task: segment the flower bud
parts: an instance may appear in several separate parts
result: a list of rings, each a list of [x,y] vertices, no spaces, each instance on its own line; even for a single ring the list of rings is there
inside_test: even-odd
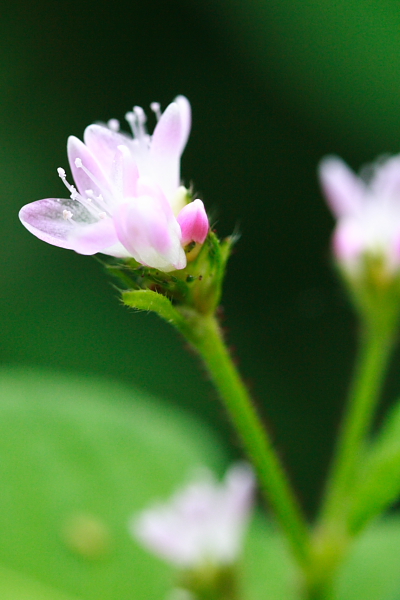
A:
[[[184,247],[191,242],[202,244],[207,237],[209,226],[208,218],[202,200],[197,199],[186,205],[180,212],[177,218],[179,224],[181,228],[182,237],[181,242]]]

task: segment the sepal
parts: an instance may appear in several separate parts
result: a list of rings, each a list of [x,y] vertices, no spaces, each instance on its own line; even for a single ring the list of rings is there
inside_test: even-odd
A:
[[[198,600],[235,600],[238,596],[238,576],[236,565],[231,565],[219,566],[210,564],[204,565],[200,568],[183,571],[178,579],[178,583],[181,588],[188,591],[190,596]]]
[[[362,265],[362,269],[356,273],[349,272],[338,265],[339,272],[349,291],[353,305],[363,322],[374,329],[381,332],[385,331],[390,332],[395,331],[400,315],[400,274],[398,270],[393,271],[388,269],[384,256],[378,256],[364,255]]]
[[[220,241],[215,233],[210,230],[203,244],[193,243],[188,245],[185,249],[187,260],[187,266],[183,269],[166,273],[156,269],[144,266],[133,259],[119,260],[108,262],[105,266],[116,277],[123,286],[122,295],[123,302],[129,306],[141,310],[157,312],[161,317],[181,328],[180,318],[185,317],[192,313],[199,313],[205,315],[214,314],[220,300],[227,261],[236,238],[234,235]]]
[[[140,290],[134,290],[122,291],[122,300],[125,305],[129,307],[140,311],[153,312],[157,313],[162,318],[169,323],[175,326],[180,332],[185,333],[187,326],[186,322],[182,314],[175,309],[170,299],[160,293],[147,289],[142,289]]]

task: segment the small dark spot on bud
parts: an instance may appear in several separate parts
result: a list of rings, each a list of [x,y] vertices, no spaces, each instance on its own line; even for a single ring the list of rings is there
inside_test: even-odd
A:
[[[202,275],[199,275],[198,278],[199,281],[202,281],[203,277]]]
[[[195,277],[191,275],[188,275],[186,278],[186,282],[190,283],[194,281]]]

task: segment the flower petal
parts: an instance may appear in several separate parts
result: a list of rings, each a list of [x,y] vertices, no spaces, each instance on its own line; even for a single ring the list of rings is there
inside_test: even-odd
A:
[[[95,223],[79,227],[75,227],[70,234],[70,239],[73,249],[80,254],[91,255],[101,252],[108,255],[107,249],[118,243],[118,238],[115,229],[113,221],[111,218],[104,218]]]
[[[60,199],[50,198],[37,201],[26,205],[20,210],[19,217],[23,225],[38,238],[53,245],[69,249],[74,249],[70,237],[73,230],[77,225],[82,224],[87,225],[93,223],[93,218],[83,206],[76,202],[70,199]],[[69,211],[72,214],[74,221],[65,218],[65,211]]]
[[[108,176],[111,172],[117,151],[120,145],[128,146],[132,143],[132,139],[127,135],[111,130],[104,126],[96,124],[92,124],[85,129],[84,136],[84,142],[101,167]]]
[[[178,105],[180,114],[181,124],[181,153],[182,153],[185,147],[190,133],[191,127],[191,108],[190,104],[188,100],[185,96],[181,95],[175,98],[174,102]]]
[[[378,162],[374,168],[374,175],[371,182],[371,188],[373,192],[377,197],[388,198],[394,198],[397,202],[400,195],[400,156],[398,155],[390,158],[380,163]]]
[[[333,250],[336,257],[341,263],[345,264],[348,269],[355,269],[360,255],[366,248],[365,232],[363,230],[362,222],[354,219],[344,219],[338,223],[333,236]]]
[[[331,209],[337,218],[349,216],[357,214],[362,208],[363,199],[366,193],[366,187],[362,180],[355,175],[341,159],[331,156],[323,159],[319,166],[319,175],[322,187]]]
[[[82,195],[86,197],[86,190],[93,190],[95,195],[102,195],[105,200],[110,202],[111,198],[109,182],[105,173],[94,156],[85,144],[73,135],[68,138],[67,149],[69,162],[73,177],[78,190]],[[80,159],[85,168],[93,175],[94,180],[81,168],[77,167],[75,163],[76,159]]]
[[[180,229],[176,220],[164,212],[162,204],[157,198],[149,196],[139,196],[119,206],[114,217],[115,226],[119,240],[137,261],[145,265],[165,271],[184,268],[186,264],[186,258],[180,242]]]
[[[180,158],[182,150],[182,141],[185,134],[181,117],[181,112],[177,103],[173,102],[167,108],[162,115],[153,133],[150,150],[150,157],[152,168],[152,175],[154,179],[160,186],[168,198],[172,197],[174,193],[180,184]]]

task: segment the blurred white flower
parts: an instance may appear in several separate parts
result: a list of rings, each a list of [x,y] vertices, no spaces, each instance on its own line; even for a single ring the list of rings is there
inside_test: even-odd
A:
[[[180,490],[167,502],[155,504],[132,519],[130,526],[131,533],[148,549],[166,560],[183,568],[197,568],[204,564],[227,565],[232,564],[237,558],[241,550],[243,537],[247,525],[255,488],[255,479],[251,468],[243,463],[229,468],[223,482],[218,483],[209,471],[205,471],[185,487]]]
[[[337,221],[333,242],[333,250],[338,261],[351,273],[357,273],[362,266],[364,257],[368,255],[383,260],[387,270],[392,272],[400,267],[400,155],[383,159],[363,170],[361,176],[356,176],[339,157],[326,157],[321,163],[319,169],[321,184],[329,205]]]

